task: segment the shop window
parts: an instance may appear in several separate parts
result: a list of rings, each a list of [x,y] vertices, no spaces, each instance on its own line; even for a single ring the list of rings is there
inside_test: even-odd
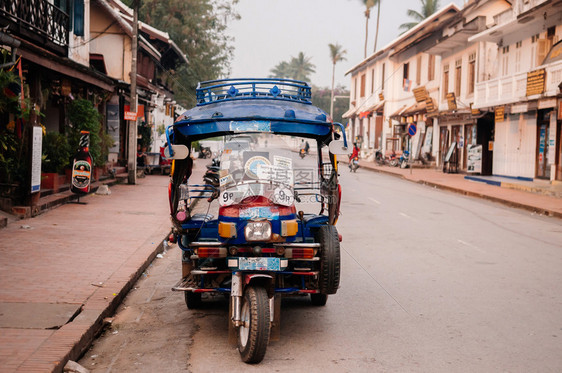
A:
[[[435,76],[435,56],[433,55],[429,55],[428,64],[428,81],[430,81],[434,80]]]
[[[360,98],[361,97],[365,97],[365,92],[366,78],[366,74],[362,74],[361,77]]]
[[[469,55],[468,74],[468,81],[467,94],[471,94],[474,93],[475,79],[476,79],[475,74],[475,67],[476,53],[473,53]]]
[[[443,93],[442,98],[445,99],[448,93],[449,85],[449,66],[448,64],[443,67],[443,80],[442,91]]]
[[[460,59],[456,61],[455,66],[455,88],[454,90],[456,97],[460,97],[461,91],[462,71],[462,59],[461,61]]]
[[[385,63],[383,63],[382,66],[381,83],[381,90],[384,90],[385,84]]]
[[[421,82],[421,74],[422,56],[420,55],[417,56],[416,67],[416,85],[419,86]]]

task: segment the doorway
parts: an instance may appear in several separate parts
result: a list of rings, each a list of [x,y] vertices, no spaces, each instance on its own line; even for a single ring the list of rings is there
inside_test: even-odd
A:
[[[537,168],[536,177],[543,179],[550,179],[550,166],[548,163],[547,157],[549,149],[549,130],[550,124],[549,117],[550,111],[540,110],[538,115],[537,136],[537,158],[536,162]]]

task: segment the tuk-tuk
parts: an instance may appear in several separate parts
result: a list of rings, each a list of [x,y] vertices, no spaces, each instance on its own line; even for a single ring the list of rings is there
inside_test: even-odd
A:
[[[174,238],[182,251],[182,278],[172,289],[184,292],[187,307],[192,310],[201,306],[203,294],[224,294],[230,298],[229,341],[237,344],[243,362],[258,363],[264,358],[268,342],[279,338],[281,296],[309,296],[313,305],[325,306],[329,295],[337,293],[340,280],[340,237],[335,226],[339,216],[341,188],[338,182],[337,154],[348,154],[343,125],[332,122],[325,112],[311,104],[311,87],[305,82],[283,79],[226,79],[199,83],[196,93],[197,106],[185,112],[167,129],[168,145],[165,155],[173,160],[169,196]],[[220,156],[219,185],[203,184],[191,179],[193,163],[191,151],[193,142],[221,136],[228,141]],[[218,217],[206,213],[195,213],[192,208],[195,199],[218,206]],[[298,156],[300,139],[312,142],[310,154],[317,156],[302,159]],[[244,146],[232,146],[242,134]],[[254,141],[248,146],[248,133]]]

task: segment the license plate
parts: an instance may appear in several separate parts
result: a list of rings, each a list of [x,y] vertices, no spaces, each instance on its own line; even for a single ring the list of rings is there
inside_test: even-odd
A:
[[[274,271],[280,271],[280,259],[271,257],[249,257],[251,258],[240,257],[238,260],[238,270],[251,270]]]

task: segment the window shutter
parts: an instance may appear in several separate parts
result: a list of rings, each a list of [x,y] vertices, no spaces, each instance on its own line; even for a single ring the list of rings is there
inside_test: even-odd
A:
[[[547,39],[539,39],[537,42],[537,55],[536,66],[540,66],[543,62],[550,49],[551,45],[551,40]]]
[[[84,0],[74,0],[74,34],[77,36],[84,36]]]

